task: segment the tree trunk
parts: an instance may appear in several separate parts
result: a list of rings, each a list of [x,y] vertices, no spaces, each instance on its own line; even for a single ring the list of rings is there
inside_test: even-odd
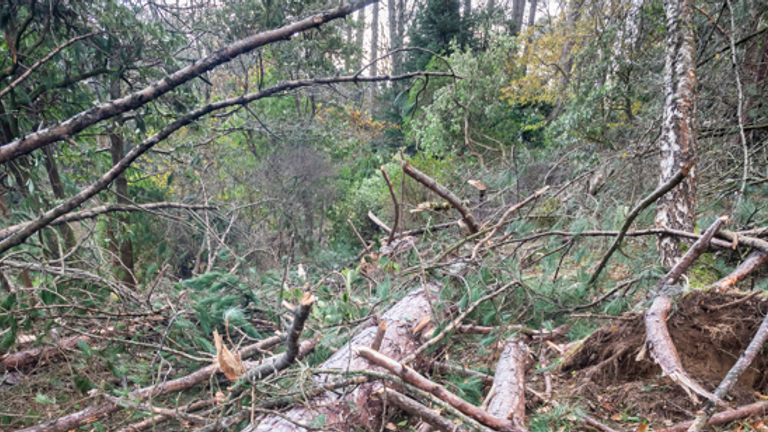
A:
[[[374,61],[378,56],[378,44],[379,10],[378,2],[373,4],[373,9],[371,33],[371,56],[370,61]],[[370,84],[371,94],[371,106],[373,106],[377,91],[377,83],[373,82]],[[377,76],[378,72],[378,62],[374,62],[370,68],[370,76]]]
[[[401,42],[399,38],[397,14],[398,0],[388,0],[388,20],[390,44],[390,51],[393,51],[401,47]],[[392,65],[391,72],[394,76],[400,73],[400,53],[394,53],[391,58],[391,63]]]
[[[134,275],[134,261],[132,243],[127,234],[129,230],[129,220],[127,216],[122,215],[115,218],[117,222],[117,227],[113,232],[115,238],[110,243],[110,250],[119,257],[119,261],[115,267],[119,277],[127,287],[133,287],[137,284]],[[110,151],[113,165],[117,165],[125,155],[123,135],[119,128],[123,123],[122,115],[117,115],[108,132],[110,143]],[[121,206],[130,204],[128,197],[128,185],[125,173],[121,173],[115,180],[116,203]],[[120,80],[115,77],[110,86],[110,96],[113,100],[120,97]]]
[[[363,66],[365,48],[364,41],[364,32],[366,23],[365,12],[365,8],[363,8],[358,11],[357,18],[357,22],[358,26],[355,41],[360,50],[360,54],[357,59],[356,70],[359,70]]]
[[[518,36],[521,30],[524,17],[525,4],[525,0],[513,0],[512,14],[511,19],[511,36]]]
[[[44,147],[45,156],[45,164],[52,190],[55,198],[59,200],[65,200],[67,197],[64,190],[64,186],[57,168],[54,152],[51,145]],[[63,224],[60,228],[65,244],[66,250],[73,250],[76,246],[76,240],[75,235],[69,224]]]
[[[696,88],[697,84],[696,72],[693,0],[669,0],[664,3],[667,25],[664,87],[665,97],[662,131],[660,142],[661,158],[661,172],[660,183],[664,183],[670,178],[687,162],[696,162],[696,139],[698,126],[697,115]],[[660,228],[693,231],[695,225],[696,195],[696,169],[694,164],[688,177],[669,193],[661,198],[657,204],[656,225]],[[657,246],[661,255],[662,265],[670,269],[682,254],[679,237],[660,236]]]
[[[471,0],[464,0],[463,9],[463,18],[466,20],[470,18],[471,16],[472,11],[472,7]]]
[[[323,430],[351,431],[360,429],[369,430],[378,430],[381,419],[381,402],[371,400],[370,395],[382,387],[380,382],[370,382],[359,386],[345,394],[345,398],[339,398],[338,394],[330,391],[312,400],[311,404],[298,405],[279,416],[275,415],[266,415],[257,426],[248,426],[243,430],[250,432],[256,431],[295,432],[304,430],[287,419],[303,423],[310,423],[321,414],[327,418]],[[433,285],[427,285],[412,292],[395,305],[379,319],[389,323],[379,351],[399,361],[421,345],[412,329],[432,312],[430,305],[438,288]],[[357,346],[371,346],[379,327],[373,326],[363,330],[319,367],[323,369],[341,369],[350,370],[371,369],[371,365],[364,359],[353,354],[351,349]],[[320,384],[335,377],[315,375],[314,380]],[[309,405],[321,408],[308,409]]]

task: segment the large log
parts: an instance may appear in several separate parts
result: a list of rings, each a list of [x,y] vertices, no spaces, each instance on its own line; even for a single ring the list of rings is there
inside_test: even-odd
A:
[[[361,385],[346,394],[344,398],[339,398],[338,393],[327,392],[313,399],[311,405],[319,407],[311,410],[304,405],[296,406],[279,416],[267,415],[260,420],[259,424],[246,427],[243,432],[263,431],[280,432],[296,432],[302,429],[284,418],[300,423],[311,424],[321,414],[327,419],[323,429],[340,431],[367,430],[377,430],[381,419],[381,403],[371,399],[371,395],[383,386],[378,382],[369,382]],[[412,292],[396,304],[380,318],[388,324],[379,351],[396,359],[401,359],[413,352],[420,346],[418,335],[414,335],[413,329],[420,321],[431,314],[431,303],[435,300],[438,287],[434,285],[427,285]],[[319,367],[323,369],[342,369],[346,370],[371,369],[367,361],[352,354],[351,346],[371,346],[378,330],[378,326],[372,326],[363,330]],[[334,377],[321,375],[313,377],[316,382],[321,383],[328,381]]]
[[[505,345],[496,367],[493,387],[495,391],[488,405],[488,413],[496,417],[510,420],[517,427],[523,430],[525,417],[525,373],[527,361],[527,348],[518,338],[512,338]]]

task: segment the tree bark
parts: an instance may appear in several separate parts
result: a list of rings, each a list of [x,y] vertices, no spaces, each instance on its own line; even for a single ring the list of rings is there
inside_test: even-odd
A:
[[[365,56],[365,50],[364,35],[366,24],[365,12],[365,8],[360,8],[357,14],[357,24],[358,26],[355,39],[356,46],[359,48],[360,53],[357,59],[356,66],[356,71],[358,71],[362,68]]]
[[[696,144],[698,128],[696,91],[697,87],[694,10],[692,0],[669,0],[664,2],[666,18],[666,49],[664,87],[665,100],[663,116],[662,133],[660,140],[661,160],[660,184],[664,183],[674,176],[675,172],[683,165],[693,163],[689,176],[669,194],[661,198],[657,206],[656,225],[660,228],[693,231],[695,226],[696,198]],[[661,256],[662,265],[670,269],[682,255],[679,238],[670,236],[661,236],[658,240],[657,246]]]
[[[525,0],[512,0],[511,25],[512,27],[510,32],[512,36],[516,36],[520,33],[522,26],[524,18]]]
[[[488,405],[488,413],[494,416],[511,420],[516,427],[523,429],[525,418],[525,373],[527,361],[527,350],[524,344],[517,338],[513,338],[506,343],[496,367],[494,379],[494,393]]]
[[[53,149],[46,145],[45,150],[45,164],[52,190],[55,198],[59,200],[65,200],[66,198],[63,181],[62,181],[57,166]],[[76,239],[73,229],[67,224],[62,224],[60,230],[64,239],[66,250],[73,250],[76,246]],[[0,238],[3,237],[0,231]]]
[[[327,429],[335,428],[342,431],[351,431],[359,429],[377,430],[381,419],[381,403],[371,400],[370,395],[382,387],[380,382],[370,382],[361,385],[346,394],[346,398],[340,399],[337,393],[327,392],[312,400],[311,404],[298,405],[283,414],[284,417],[297,422],[310,423],[320,414],[326,416],[326,423],[323,427]],[[413,332],[413,326],[431,313],[430,305],[437,293],[437,286],[427,285],[412,292],[396,304],[379,319],[388,323],[386,332],[379,351],[398,360],[412,352],[419,346],[419,342]],[[351,346],[371,346],[378,329],[376,325],[362,331],[320,366],[320,369],[342,369],[347,370],[370,369],[369,362],[352,354]],[[283,418],[275,415],[267,415],[256,425],[248,426],[244,431],[296,432],[303,429]],[[315,375],[313,380],[321,385],[329,379],[329,375]],[[309,405],[321,408],[308,409]]]
[[[397,20],[398,13],[397,9],[399,0],[388,0],[388,20],[390,44],[390,52],[400,48],[402,44],[397,27],[398,25],[398,18]],[[400,73],[400,63],[401,53],[393,53],[391,57],[391,65],[392,63],[391,73],[396,74]]]

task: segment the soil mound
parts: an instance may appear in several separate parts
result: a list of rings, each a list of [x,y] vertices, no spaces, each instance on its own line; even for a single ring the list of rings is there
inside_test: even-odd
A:
[[[569,393],[587,399],[592,408],[604,415],[640,418],[652,422],[658,427],[682,420],[689,420],[700,407],[693,403],[683,390],[669,378],[661,376],[661,369],[647,355],[641,360],[636,359],[643,346],[646,334],[642,314],[634,314],[608,323],[588,337],[574,353],[566,357],[559,368]],[[768,299],[755,295],[747,298],[739,294],[696,291],[688,294],[679,300],[670,315],[667,324],[683,365],[689,375],[711,392],[716,388],[750,342],[768,310]],[[768,385],[768,355],[764,351],[740,378],[727,401],[734,407],[754,402]]]

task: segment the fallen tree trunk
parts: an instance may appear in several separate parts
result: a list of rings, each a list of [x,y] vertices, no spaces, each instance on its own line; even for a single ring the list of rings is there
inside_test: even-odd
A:
[[[91,406],[75,413],[31,427],[18,430],[17,432],[65,432],[104,419],[110,415],[123,409],[123,407],[110,402],[107,402]],[[183,377],[133,391],[129,394],[129,398],[141,400],[150,396],[155,397],[189,388],[205,382],[220,369],[217,364],[212,364]],[[274,336],[255,344],[246,347],[239,351],[243,358],[249,357],[279,343],[283,338]],[[314,346],[316,341],[310,340],[302,343],[302,353],[307,354]]]
[[[513,425],[520,429],[524,429],[525,411],[525,374],[527,359],[527,348],[518,338],[512,338],[505,345],[496,367],[493,386],[495,390],[488,404],[488,413],[496,417],[511,420]]]
[[[338,394],[329,391],[311,400],[311,405],[321,408],[309,409],[307,405],[298,405],[280,415],[266,415],[260,420],[258,425],[251,425],[245,428],[243,432],[261,431],[284,432],[295,432],[304,430],[291,421],[302,423],[311,423],[320,415],[325,416],[324,429],[346,431],[359,429],[378,430],[382,408],[380,402],[371,400],[371,395],[383,386],[378,382],[370,382],[361,385],[345,394],[345,398],[339,398]],[[431,313],[431,302],[436,298],[437,286],[427,285],[412,292],[396,304],[379,319],[387,322],[386,332],[379,349],[383,353],[398,359],[405,357],[421,345],[413,330],[414,326]],[[352,354],[351,346],[371,346],[378,331],[379,326],[372,326],[363,330],[348,343],[321,365],[319,369],[341,369],[345,370],[370,369],[369,362]],[[314,376],[315,383],[322,384],[331,378],[327,375]]]

